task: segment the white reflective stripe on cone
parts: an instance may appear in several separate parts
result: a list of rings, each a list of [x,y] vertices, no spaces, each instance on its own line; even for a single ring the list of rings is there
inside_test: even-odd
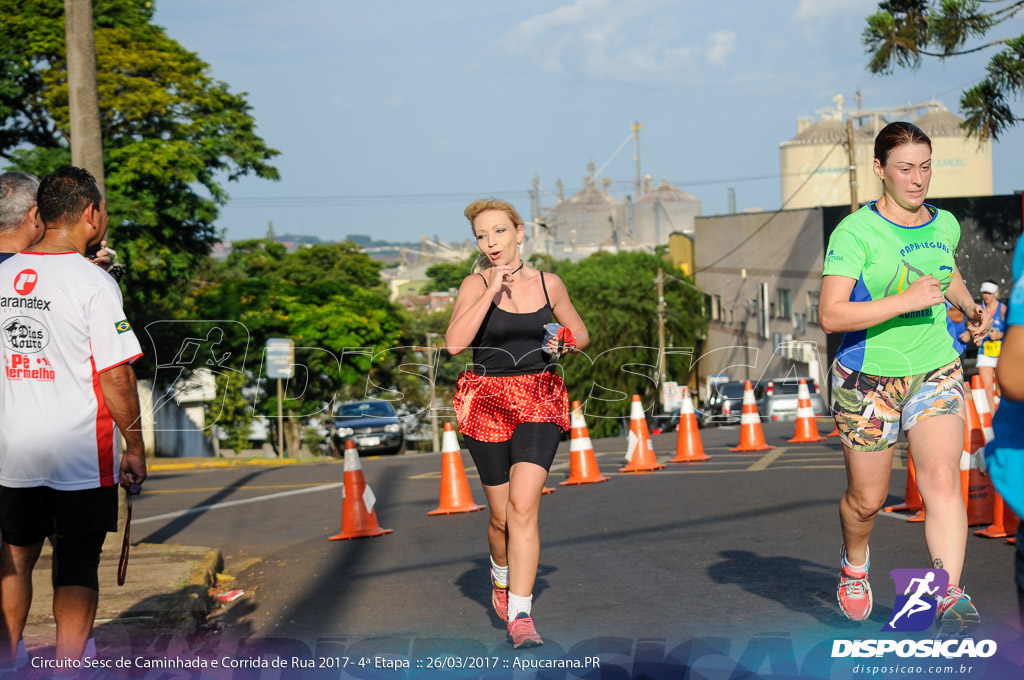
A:
[[[797,411],[797,418],[814,418],[815,416],[814,412],[812,407],[808,406],[800,406]]]
[[[742,413],[740,421],[741,425],[756,424],[760,424],[760,419],[757,413]]]
[[[442,452],[456,452],[460,450],[458,442],[457,436],[454,430],[447,430],[443,433],[442,442]]]
[[[959,467],[961,471],[970,469],[971,454],[966,451],[963,451],[961,457]]]
[[[363,502],[366,507],[367,513],[372,513],[376,500],[375,495],[374,495],[370,486],[366,485],[364,490],[363,497]]]
[[[592,449],[592,444],[589,436],[585,436],[581,437],[572,437],[570,444],[570,452],[584,451]]]
[[[688,388],[684,386],[683,390],[682,399],[681,416],[692,413],[694,413],[694,409],[692,401],[689,394]]]
[[[627,452],[625,458],[627,462],[631,462],[635,451],[637,448],[639,443],[639,439],[632,429],[631,429],[628,434]]]
[[[745,406],[750,405],[755,405],[756,403],[752,389],[744,392],[742,404]]]
[[[356,449],[345,449],[344,468],[343,468],[345,472],[361,470],[361,462]]]

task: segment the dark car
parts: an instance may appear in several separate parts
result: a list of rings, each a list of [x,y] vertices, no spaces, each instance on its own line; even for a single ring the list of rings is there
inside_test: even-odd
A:
[[[718,425],[739,424],[741,415],[745,381],[729,381],[711,386],[710,394],[701,416],[701,423],[705,425]],[[753,384],[754,395],[759,414],[764,415],[764,387],[759,384]]]
[[[333,440],[339,451],[343,452],[347,441],[352,440],[361,453],[395,454],[402,450],[404,443],[404,435],[400,420],[391,404],[385,401],[375,400],[344,403],[337,408],[334,421],[336,430],[333,436]]]

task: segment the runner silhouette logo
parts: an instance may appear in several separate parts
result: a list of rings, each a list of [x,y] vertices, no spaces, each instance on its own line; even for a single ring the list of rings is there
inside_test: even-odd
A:
[[[925,630],[934,624],[937,599],[946,593],[949,579],[947,572],[942,569],[893,569],[890,573],[894,582],[896,596],[892,614],[888,622],[881,630],[888,631],[918,632]]]

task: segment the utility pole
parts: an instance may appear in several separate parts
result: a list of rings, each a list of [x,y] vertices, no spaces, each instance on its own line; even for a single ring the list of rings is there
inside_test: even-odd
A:
[[[633,159],[636,165],[636,176],[634,192],[634,197],[638,199],[641,195],[641,173],[639,149],[639,131],[644,127],[637,121],[635,121],[631,128],[633,132],[635,150]]]
[[[428,379],[430,387],[429,407],[429,411],[432,428],[433,446],[432,451],[440,451],[439,431],[435,406],[436,393],[435,390],[433,333],[426,331],[426,354],[428,370]]]
[[[851,118],[847,118],[847,137],[849,172],[850,196],[850,210],[851,214],[859,210],[858,191],[856,173],[855,151],[853,125]]]
[[[64,0],[71,152],[73,165],[84,168],[94,175],[101,193],[105,193],[102,141],[99,112],[96,72],[95,42],[93,24],[92,0]]]
[[[665,360],[665,323],[664,276],[663,269],[658,267],[656,282],[658,301],[657,307],[658,321],[658,337],[659,347],[658,351],[659,381],[659,389],[664,389],[664,385],[666,381]]]

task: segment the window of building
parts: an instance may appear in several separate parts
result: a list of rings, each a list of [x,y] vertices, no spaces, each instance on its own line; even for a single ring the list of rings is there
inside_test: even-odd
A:
[[[777,308],[778,312],[778,317],[786,319],[791,318],[792,314],[791,309],[791,291],[788,289],[781,289],[777,289],[777,296],[778,304]]]
[[[808,308],[807,317],[807,322],[815,324],[819,324],[819,307],[820,293],[817,291],[807,293],[807,304]]]

